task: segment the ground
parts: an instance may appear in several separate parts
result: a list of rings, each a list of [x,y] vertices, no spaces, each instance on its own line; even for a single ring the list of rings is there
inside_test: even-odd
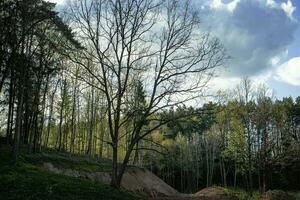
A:
[[[242,190],[218,187],[212,187],[206,188],[194,194],[181,194],[146,169],[130,166],[124,176],[122,183],[123,189],[119,190],[113,188],[109,186],[111,167],[111,162],[108,160],[100,160],[90,157],[58,152],[51,150],[47,150],[42,153],[32,154],[22,154],[17,164],[13,165],[10,160],[11,149],[2,145],[0,149],[0,199],[6,200],[24,200],[50,200],[58,199],[79,200],[83,199],[114,200],[120,199],[125,200],[139,200],[143,199],[158,200],[250,200],[246,198],[246,192]],[[270,191],[261,198],[257,191],[251,199],[252,200],[300,200],[300,193],[287,193],[280,191]],[[27,152],[24,148],[23,152]]]
[[[48,200],[56,199],[81,200],[86,199],[93,200],[91,199],[104,200],[119,200],[117,199],[132,200],[143,199],[144,197],[132,193],[120,191],[111,187],[108,185],[97,182],[56,174],[46,171],[32,164],[32,160],[38,162],[42,155],[25,156],[21,156],[19,162],[14,166],[10,161],[10,149],[2,146],[0,149],[1,156],[0,163],[0,199],[7,200],[41,200],[39,199]],[[76,167],[88,170],[95,170],[97,163],[89,165],[88,161],[81,160],[74,163],[67,159],[64,163],[66,165],[74,164]],[[64,157],[56,159],[57,162],[61,162]],[[44,159],[50,159],[49,157],[45,156]]]

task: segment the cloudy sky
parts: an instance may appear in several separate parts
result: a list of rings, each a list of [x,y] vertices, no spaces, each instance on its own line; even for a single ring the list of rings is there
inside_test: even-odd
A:
[[[300,0],[194,0],[194,4],[199,8],[204,29],[209,31],[221,40],[231,58],[228,62],[226,67],[212,83],[212,87],[219,89],[224,89],[232,87],[239,82],[239,78],[247,76],[250,77],[257,83],[266,83],[269,87],[275,91],[275,95],[280,98],[284,96],[291,96],[295,97],[300,96]],[[63,6],[64,0],[50,0]]]

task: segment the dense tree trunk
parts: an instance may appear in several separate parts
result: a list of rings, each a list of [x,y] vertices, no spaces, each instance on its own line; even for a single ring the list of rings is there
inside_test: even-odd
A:
[[[49,107],[50,107],[49,110],[48,122],[46,134],[46,138],[44,144],[44,146],[47,148],[48,147],[49,139],[51,128],[53,117],[54,100],[55,95],[59,82],[57,81],[55,85],[54,89],[50,96]]]
[[[112,148],[113,152],[112,163],[112,173],[111,182],[111,186],[119,188],[120,186],[120,181],[118,179],[119,175],[118,177],[118,142],[114,141]]]
[[[20,142],[21,133],[22,127],[22,123],[23,105],[23,97],[24,99],[22,88],[23,90],[22,86],[19,86],[20,90],[18,92],[18,100],[17,109],[16,118],[15,133],[14,138],[13,155],[13,161],[16,163],[18,159],[19,154]]]
[[[63,127],[62,128],[63,120],[63,115],[64,107],[65,99],[62,95],[62,100],[60,106],[59,122],[58,138],[58,146],[59,144],[58,149],[61,150],[62,148],[62,139],[63,129],[62,131]],[[66,87],[65,86],[64,82],[63,84],[63,88]],[[62,93],[63,91],[64,89],[63,90],[62,88]]]
[[[94,112],[95,114],[94,105],[95,101],[93,100],[95,99],[94,94],[94,89],[92,86],[91,91],[91,95],[89,99],[90,103],[89,104],[89,108],[87,112],[88,112],[89,119],[88,138],[87,142],[88,141],[86,154],[91,155],[92,151],[93,137],[94,121],[95,117]]]
[[[99,127],[100,125],[99,140],[99,159],[102,159],[103,157],[104,140],[105,130],[105,116],[103,111],[100,111],[100,123]]]
[[[14,75],[12,71],[11,72],[10,82],[9,89],[9,106],[8,110],[7,125],[6,134],[7,144],[13,144],[12,139],[13,132],[12,130],[13,126],[14,110],[14,100],[15,96],[14,91]]]

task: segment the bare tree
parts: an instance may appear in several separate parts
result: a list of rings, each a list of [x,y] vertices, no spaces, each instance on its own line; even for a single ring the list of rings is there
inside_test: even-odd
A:
[[[251,101],[253,101],[254,97],[254,89],[252,81],[249,77],[244,77],[241,81],[237,88],[237,92],[239,95],[239,101],[242,106],[243,104],[243,113],[242,118],[245,126],[245,130],[247,141],[247,147],[248,167],[248,173],[247,188],[250,196],[251,195],[252,195],[253,184],[252,177],[253,160],[252,155],[252,149],[253,141],[252,134],[253,136],[252,129],[253,123],[251,120]]]
[[[224,49],[217,39],[213,38],[208,34],[201,31],[197,12],[194,11],[189,1],[185,2],[170,0],[165,1],[157,0],[74,0],[69,3],[67,11],[71,26],[76,30],[78,39],[86,49],[69,56],[71,60],[85,69],[87,75],[93,78],[95,82],[86,82],[102,92],[105,96],[107,108],[108,131],[111,139],[111,144],[113,151],[113,168],[111,184],[119,188],[122,177],[136,144],[152,132],[168,122],[168,120],[158,119],[156,113],[165,109],[192,101],[202,96],[204,88],[211,77],[215,68],[221,65],[225,57]],[[125,107],[126,101],[126,93],[132,89],[136,76],[141,80],[145,90],[147,104],[129,130],[130,139],[126,153],[121,165],[118,165],[118,150],[120,138],[126,137],[120,131],[131,119],[131,115],[127,115]],[[88,62],[93,62],[93,69],[89,68]],[[136,113],[132,109],[130,113]],[[152,126],[147,126],[150,122]]]

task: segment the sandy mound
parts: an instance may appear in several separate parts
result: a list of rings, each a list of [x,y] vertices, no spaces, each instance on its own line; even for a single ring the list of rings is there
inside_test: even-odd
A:
[[[165,182],[155,175],[148,170],[140,168],[134,167],[129,167],[123,177],[121,185],[126,189],[132,191],[143,191],[152,195],[150,196],[177,196],[179,193],[173,188],[167,184]]]
[[[210,188],[206,188],[200,191],[193,195],[196,197],[202,197],[203,199],[216,200],[238,200],[238,198],[234,196],[229,195],[224,188],[220,187],[208,187]]]
[[[277,190],[272,190],[274,191],[269,191],[265,193],[261,199],[262,200],[294,200],[296,199],[287,193],[283,191]]]
[[[167,184],[165,182],[149,171],[145,169],[135,167],[131,167],[126,170],[122,180],[121,185],[125,189],[131,191],[145,192],[153,197],[162,196],[177,196],[180,194],[176,190]],[[104,183],[108,184],[110,183],[111,175],[109,172],[86,172],[69,169],[65,169],[55,166],[51,163],[47,162],[48,163],[43,163],[42,168],[55,173],[75,177],[87,179]]]

